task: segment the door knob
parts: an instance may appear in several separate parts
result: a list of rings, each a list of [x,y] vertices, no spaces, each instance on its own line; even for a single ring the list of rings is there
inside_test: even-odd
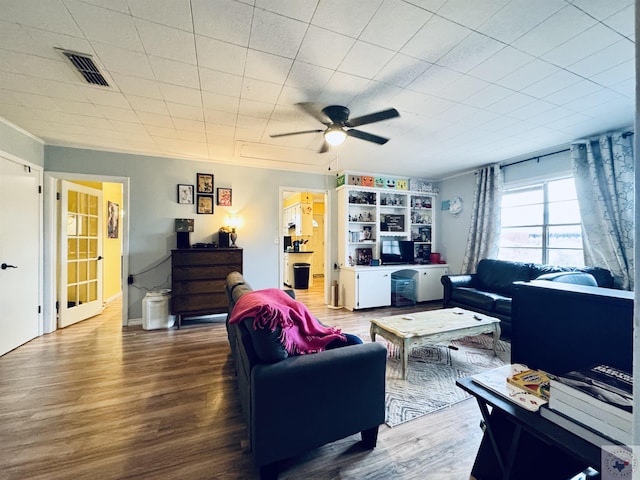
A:
[[[8,264],[6,263],[2,263],[0,266],[0,267],[2,270],[6,270],[8,268],[17,268],[17,266]]]

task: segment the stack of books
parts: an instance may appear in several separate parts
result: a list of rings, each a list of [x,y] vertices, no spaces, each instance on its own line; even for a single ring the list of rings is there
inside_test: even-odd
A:
[[[499,395],[524,408],[531,411],[537,411],[540,407],[548,402],[549,378],[543,371],[529,369],[527,366],[520,364],[513,364],[504,366],[474,375],[471,377],[473,381]]]
[[[632,412],[632,388],[633,382],[631,374],[605,365],[597,365],[589,368],[570,372],[561,376],[552,376],[550,383],[550,399],[547,408],[541,409],[541,415],[593,443],[600,446],[614,442],[626,445],[631,444]]]

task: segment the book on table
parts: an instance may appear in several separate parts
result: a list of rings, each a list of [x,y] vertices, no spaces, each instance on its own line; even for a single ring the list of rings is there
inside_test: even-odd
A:
[[[525,365],[519,364],[507,365],[476,374],[470,377],[476,383],[508,400],[530,411],[536,411],[548,401],[531,392],[518,388],[506,380],[513,375],[530,370]]]
[[[614,439],[608,437],[586,425],[583,424],[570,417],[552,409],[549,404],[541,407],[539,410],[542,417],[573,433],[577,436],[595,445],[600,448],[613,444],[620,443]]]
[[[561,410],[563,405],[571,405],[591,416],[622,429],[628,429],[632,421],[632,413],[622,409],[610,409],[602,408],[602,406],[594,403],[579,391],[571,391],[567,392],[561,389],[552,388],[552,394],[549,403],[551,409]]]
[[[514,373],[507,378],[507,382],[518,388],[531,393],[545,400],[549,400],[550,380],[549,376],[544,372],[537,370],[528,369],[523,371]]]
[[[596,408],[591,410],[597,411],[601,410],[626,419],[630,422],[632,417],[633,393],[633,379],[630,373],[604,365],[598,365],[588,368],[574,371],[551,378],[551,398],[554,392],[563,392],[579,404],[587,404]]]

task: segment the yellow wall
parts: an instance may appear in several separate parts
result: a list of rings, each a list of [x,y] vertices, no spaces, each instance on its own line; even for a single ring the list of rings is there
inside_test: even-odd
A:
[[[105,183],[79,180],[72,182],[95,189],[102,190],[103,194],[103,288],[103,301],[107,301],[122,291],[121,279],[122,234],[122,184],[118,183]],[[119,208],[119,217],[118,238],[112,239],[108,237],[108,201],[118,204]]]

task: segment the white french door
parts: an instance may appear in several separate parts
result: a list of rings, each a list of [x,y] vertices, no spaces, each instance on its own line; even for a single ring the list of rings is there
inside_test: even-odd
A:
[[[39,335],[39,266],[41,233],[40,228],[40,212],[39,173],[27,166],[0,156],[0,356]]]
[[[59,259],[58,296],[59,308],[58,323],[59,327],[65,327],[98,314],[102,308],[102,243],[103,221],[102,191],[62,180],[60,184],[59,225]]]

